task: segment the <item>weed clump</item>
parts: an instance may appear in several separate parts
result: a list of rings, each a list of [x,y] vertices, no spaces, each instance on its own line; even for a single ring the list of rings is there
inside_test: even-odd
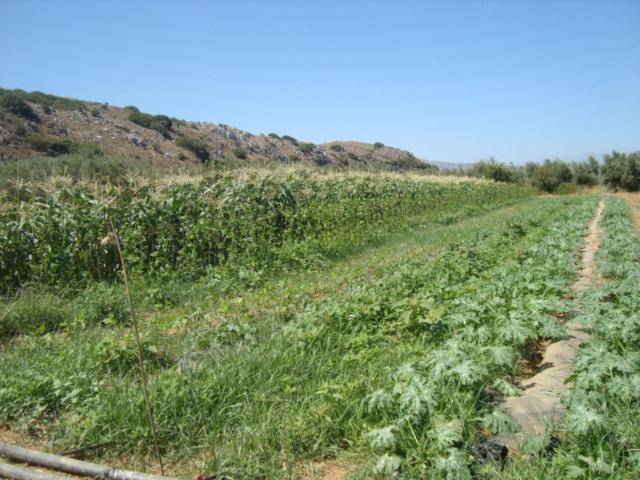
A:
[[[176,145],[182,148],[192,151],[201,162],[207,162],[210,158],[210,154],[207,145],[200,141],[191,137],[185,136],[180,136],[175,141]]]

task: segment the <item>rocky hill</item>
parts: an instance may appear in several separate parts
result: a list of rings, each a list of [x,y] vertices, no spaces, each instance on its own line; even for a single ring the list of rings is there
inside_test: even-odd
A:
[[[159,164],[203,163],[230,161],[246,163],[275,162],[286,164],[300,163],[322,166],[326,165],[391,169],[409,169],[438,170],[435,166],[423,162],[407,151],[383,145],[348,141],[337,141],[318,145],[298,140],[290,136],[272,133],[255,135],[226,125],[182,120],[162,115],[145,113],[132,106],[121,108],[95,102],[83,101],[36,92],[0,89],[0,160],[12,160],[46,155],[51,156],[85,151],[109,155],[121,155],[129,158],[144,159]]]

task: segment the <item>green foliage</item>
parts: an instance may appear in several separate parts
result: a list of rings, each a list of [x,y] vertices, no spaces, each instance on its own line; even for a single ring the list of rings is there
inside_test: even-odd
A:
[[[262,307],[250,302],[259,289],[251,286],[197,312],[191,305],[176,318],[173,308],[142,323],[146,364],[149,368],[151,396],[159,427],[161,448],[186,456],[203,445],[213,445],[207,468],[213,475],[240,478],[291,478],[291,470],[282,466],[338,454],[346,447],[371,464],[372,475],[393,475],[404,478],[463,478],[478,474],[469,450],[486,426],[498,431],[511,429],[508,421],[495,411],[489,391],[499,377],[512,381],[524,337],[539,337],[538,318],[557,308],[569,292],[567,285],[579,266],[574,258],[595,203],[594,199],[538,199],[457,225],[443,226],[432,223],[468,213],[471,206],[501,203],[521,191],[509,185],[445,185],[379,178],[332,178],[329,185],[303,175],[259,181],[245,178],[206,202],[192,201],[199,196],[176,198],[161,205],[166,212],[183,203],[208,218],[204,203],[223,204],[228,213],[244,208],[244,215],[259,206],[255,192],[270,193],[270,210],[285,187],[298,203],[310,202],[304,195],[317,195],[315,224],[326,222],[325,231],[306,228],[308,238],[323,238],[307,251],[313,252],[346,235],[345,244],[359,244],[377,230],[394,231],[419,211],[417,239],[440,232],[442,243],[427,242],[412,250],[404,244],[388,246],[403,251],[393,262],[375,266],[375,249],[367,249],[360,274],[352,275],[350,262],[340,267],[346,277],[335,277],[326,266],[318,270],[317,287],[324,292],[336,278],[342,278],[334,293],[320,302],[312,298],[320,291],[304,287],[278,295],[267,289]],[[130,331],[122,323],[91,328],[41,342],[26,336],[0,353],[0,420],[40,424],[61,446],[110,441],[119,446],[119,452],[143,455],[151,452],[143,400],[137,381]],[[203,297],[215,295],[225,284],[214,269],[203,280]],[[379,216],[368,206],[388,208],[389,215],[368,231],[366,226]],[[297,286],[302,277],[290,272],[272,280],[275,286],[290,279]],[[247,230],[235,216],[239,238],[251,237],[255,231]],[[130,232],[122,232],[126,252],[135,242]],[[192,231],[193,237],[206,239],[215,229]],[[163,333],[167,315],[174,319],[171,333]],[[168,214],[158,223],[172,230]],[[126,221],[145,222],[138,212]],[[135,200],[148,209],[153,205],[141,197]],[[294,314],[281,313],[295,303]],[[344,216],[348,227],[339,226]],[[187,289],[193,282],[180,282]]]
[[[209,179],[201,184],[174,185],[153,190],[146,188],[121,188],[117,203],[103,202],[88,188],[61,188],[53,195],[34,196],[21,210],[0,215],[0,290],[12,290],[30,279],[45,283],[84,283],[89,280],[114,280],[117,264],[111,250],[99,242],[107,233],[107,215],[112,218],[123,237],[132,271],[143,273],[179,273],[191,277],[202,275],[212,266],[242,259],[267,267],[286,262],[295,263],[309,251],[323,253],[364,243],[375,231],[391,229],[405,218],[430,210],[433,218],[450,220],[452,215],[460,215],[459,205],[463,204],[470,208],[478,204],[508,201],[528,194],[515,188],[467,183],[442,184],[395,178],[347,177],[316,179],[303,174],[261,177],[230,174]]]
[[[497,182],[516,183],[522,183],[523,179],[522,177],[513,165],[509,165],[497,162],[492,157],[487,161],[482,161],[474,163],[472,167],[465,173],[472,176],[492,180]]]
[[[331,150],[335,152],[344,152],[344,147],[338,144],[332,144],[330,147]]]
[[[375,149],[379,149],[384,147],[385,145],[383,143],[379,142],[375,142],[373,145],[374,150]]]
[[[394,160],[389,163],[396,168],[402,170],[420,170],[430,172],[436,172],[439,170],[437,166],[429,164],[418,159],[411,153],[407,152],[403,157]]]
[[[640,189],[640,152],[635,152],[627,154],[614,151],[609,155],[605,155],[602,171],[605,183],[612,188],[616,190],[637,191]]]
[[[76,143],[68,139],[62,139],[40,133],[32,133],[28,135],[26,140],[30,147],[39,152],[45,153],[50,156],[57,156],[76,152],[78,147]]]
[[[95,107],[91,109],[91,115],[94,117],[99,117],[100,115],[100,110],[96,107]]]
[[[283,135],[281,138],[284,140],[286,140],[293,144],[297,146],[298,145],[298,141],[294,137],[287,135]]]
[[[201,162],[207,162],[210,158],[210,154],[207,145],[200,141],[191,137],[185,136],[181,136],[175,139],[176,145],[182,148],[192,151]]]
[[[591,186],[596,185],[599,181],[599,176],[600,168],[596,159],[592,155],[584,162],[576,163],[572,164],[574,178],[577,185]]]
[[[28,131],[23,121],[19,120],[18,120],[14,122],[12,126],[12,130],[15,135],[19,137],[24,137],[27,135]]]
[[[274,133],[270,133],[269,132],[268,137],[275,139],[280,139],[280,136],[278,134]]]
[[[552,160],[546,159],[542,165],[532,163],[528,163],[525,167],[529,180],[534,187],[540,190],[551,193],[555,191],[562,183],[571,183],[573,179],[573,174],[570,166],[566,163],[559,160]]]
[[[74,308],[57,295],[40,292],[34,289],[24,289],[14,298],[0,305],[0,338],[20,334],[42,334],[57,330],[66,322],[70,321],[74,314]]]
[[[169,138],[172,125],[172,121],[167,115],[153,115],[137,111],[131,111],[128,116],[128,120],[145,128],[154,130],[162,134],[165,138]]]
[[[560,195],[573,194],[577,193],[578,191],[578,187],[576,183],[575,183],[563,182],[565,183],[561,183],[555,187],[554,192],[555,193]]]
[[[314,152],[315,148],[315,144],[311,143],[303,143],[301,144],[300,145],[300,151],[304,154],[308,155]]]
[[[133,113],[139,113],[140,111],[136,106],[130,105],[124,107],[124,110],[127,110]]]
[[[0,89],[0,107],[14,114],[31,121],[39,121],[39,118],[28,103],[14,92]]]
[[[79,100],[47,94],[38,91],[28,92],[19,89],[11,90],[0,89],[0,97],[4,97],[7,95],[11,95],[20,99],[21,100],[41,105],[43,109],[48,108],[55,108],[65,110],[84,110],[84,103]]]
[[[107,283],[97,283],[92,285],[84,291],[78,300],[79,307],[81,312],[78,320],[84,324],[97,324],[101,323],[107,325],[116,323],[122,324],[128,321],[130,316],[129,306],[127,302],[126,291],[119,285],[115,286]]]
[[[235,158],[245,160],[247,159],[247,151],[242,148],[238,146],[233,148],[232,152]]]

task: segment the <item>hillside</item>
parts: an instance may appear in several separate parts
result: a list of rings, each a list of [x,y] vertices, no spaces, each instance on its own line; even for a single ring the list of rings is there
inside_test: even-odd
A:
[[[144,113],[131,106],[122,108],[100,103],[66,98],[35,92],[0,89],[0,160],[12,160],[46,155],[51,156],[82,151],[147,160],[158,164],[178,165],[182,163],[207,163],[223,161],[254,163],[275,162],[285,164],[300,163],[321,166],[329,165],[362,168],[438,170],[435,166],[423,162],[407,151],[382,145],[348,141],[337,141],[319,145],[300,141],[290,136],[272,133],[255,135],[227,125],[183,120],[161,115]]]

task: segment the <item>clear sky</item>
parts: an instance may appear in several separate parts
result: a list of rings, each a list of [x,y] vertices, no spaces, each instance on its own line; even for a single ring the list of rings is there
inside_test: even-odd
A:
[[[640,150],[640,0],[564,1],[411,1],[407,0],[277,1],[196,1],[0,0],[0,85],[122,105],[132,104],[147,112],[232,125],[256,133],[275,132],[318,143],[333,140],[379,141],[413,151],[419,157],[438,161],[469,162],[492,155],[502,161],[518,163],[550,157],[577,159],[590,153]]]

